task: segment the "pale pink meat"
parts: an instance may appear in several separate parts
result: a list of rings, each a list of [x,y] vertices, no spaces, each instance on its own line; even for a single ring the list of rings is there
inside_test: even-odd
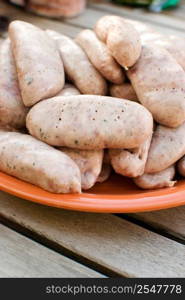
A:
[[[170,127],[179,127],[185,120],[185,72],[168,51],[152,43],[146,43],[148,44],[143,46],[141,56],[137,63],[127,72],[128,76],[141,104],[143,105],[152,113],[154,120],[163,125]]]
[[[158,125],[153,135],[153,136],[148,156],[147,162],[145,168],[145,173],[154,173],[159,172],[165,169],[166,169],[176,162],[182,157],[185,155],[185,123],[182,124],[182,125],[176,128],[170,128],[160,125]]]
[[[76,95],[80,95],[80,92],[74,85],[70,84],[65,84],[63,88],[56,96],[69,96]]]
[[[43,99],[54,96],[64,87],[64,73],[63,64],[54,41],[46,34],[46,32],[31,24],[21,21],[13,21],[9,27],[9,32],[18,75],[19,84],[23,101],[26,106],[31,106]]]
[[[107,95],[107,84],[105,80],[99,72],[94,67],[89,60],[85,53],[77,43],[70,38],[66,36],[50,30],[47,30],[47,34],[55,40],[62,59],[64,64],[64,68],[67,75],[70,81],[79,89],[82,94],[101,95]]]
[[[73,17],[81,13],[85,8],[86,4],[86,0],[37,0],[30,0],[28,5],[27,8],[32,11],[40,15],[42,15],[50,17]]]
[[[109,154],[111,162],[111,164],[116,173],[129,177],[136,177],[142,175],[144,172],[150,146],[152,136],[150,136],[147,140],[142,143],[138,148],[130,149],[111,149],[109,150]]]
[[[143,45],[149,43],[147,42],[152,42],[156,45],[162,46],[164,48],[172,55],[185,71],[185,38],[181,36],[175,35],[165,35],[160,32],[161,33],[158,32],[150,26],[141,22],[128,19],[126,21],[133,25],[136,30],[140,33],[141,40]]]
[[[90,150],[108,148],[134,148],[139,146],[152,134],[153,126],[153,120],[151,114],[144,107],[137,103],[132,101],[110,97],[89,95],[76,95],[78,96],[56,97],[43,101],[35,105],[29,112],[27,116],[27,127],[31,135],[51,145],[56,146],[64,146],[84,150]]]
[[[103,154],[103,150],[81,150],[62,147],[63,148],[60,148],[62,152],[69,156],[77,165],[79,168],[81,173],[82,189],[85,190],[89,189],[94,186],[100,173],[102,168]]]
[[[80,193],[81,189],[81,182],[80,171],[76,164],[66,155],[60,151],[55,149],[44,143],[37,140],[29,135],[13,132],[0,131],[0,171],[1,171],[38,186],[52,193]]]
[[[136,29],[122,17],[111,15],[107,15],[99,19],[96,24],[94,29],[99,39],[105,43],[110,51],[112,55],[120,65],[126,69],[134,65],[138,59],[141,53],[141,41],[140,36]]]
[[[115,84],[119,84],[123,83],[125,79],[125,75],[122,68],[121,67],[116,61],[111,54],[106,44],[99,40],[94,31],[86,29],[86,30],[81,31],[77,36],[75,40],[85,52],[91,62],[95,67],[102,75],[105,78],[109,81],[115,83]]]
[[[96,181],[96,182],[101,183],[102,183],[108,180],[111,174],[112,169],[110,164],[104,163],[103,163],[101,171]]]
[[[176,182],[173,179],[175,175],[175,166],[173,165],[164,170],[156,173],[150,174],[145,173],[143,175],[133,179],[136,185],[141,188],[144,189],[155,189],[167,187],[173,187]]]
[[[120,84],[122,85],[115,84],[111,84],[109,88],[110,94],[113,97],[125,99],[133,101],[138,102],[138,99],[135,91],[130,83],[124,82],[126,83]]]
[[[18,83],[17,75],[16,71],[15,64],[11,48],[10,40],[7,39],[1,44],[0,49],[0,124],[3,126],[8,126],[18,128],[25,127],[26,117],[28,110],[23,103]]]

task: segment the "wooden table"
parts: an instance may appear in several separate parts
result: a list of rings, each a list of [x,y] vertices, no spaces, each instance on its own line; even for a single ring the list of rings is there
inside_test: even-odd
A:
[[[75,212],[41,206],[0,192],[0,277],[105,277],[109,276],[132,277],[185,277],[185,207],[182,207],[160,211],[125,215],[97,214]],[[24,11],[0,1],[0,15],[8,16],[11,20],[19,19],[34,23],[43,28],[54,29],[73,37],[84,27],[92,28],[98,18],[106,14],[115,14],[151,23],[161,32],[181,35],[185,35],[185,3],[178,9],[161,14],[154,14],[142,9],[134,8],[124,8],[109,4],[105,1],[90,1],[85,13],[75,18],[66,20],[52,20],[25,13]]]

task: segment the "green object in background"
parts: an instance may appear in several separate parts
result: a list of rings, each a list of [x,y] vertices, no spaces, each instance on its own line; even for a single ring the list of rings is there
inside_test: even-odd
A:
[[[139,4],[139,6],[142,5],[146,5],[148,6],[151,2],[152,4],[152,0],[113,0],[111,1],[119,4],[126,4],[138,6]]]
[[[111,1],[120,4],[127,4],[135,6],[149,6],[150,11],[159,12],[165,9],[170,8],[177,6],[180,1],[181,0],[113,0]]]
[[[157,12],[160,12],[162,10],[173,7],[177,6],[177,4],[181,1],[179,0],[153,0],[150,6],[149,5],[150,10]]]

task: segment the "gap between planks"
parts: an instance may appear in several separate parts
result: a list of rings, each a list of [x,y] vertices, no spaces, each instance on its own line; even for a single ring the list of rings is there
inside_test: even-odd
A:
[[[85,257],[66,248],[61,245],[50,239],[49,239],[38,232],[37,231],[33,231],[30,229],[18,223],[8,219],[1,216],[1,212],[0,214],[0,224],[1,224],[12,230],[17,233],[35,242],[40,245],[41,245],[57,253],[63,257],[78,264],[86,268],[91,270],[96,273],[94,274],[99,274],[99,277],[110,277],[115,278],[121,275],[95,262],[90,260]],[[120,277],[124,277],[126,276],[122,276]]]
[[[184,245],[185,245],[185,207],[179,207],[177,211],[177,208],[173,208],[165,210],[156,211],[139,213],[121,214],[114,214],[116,215],[121,218],[122,218],[147,229],[159,234],[165,237],[173,240]]]
[[[74,261],[47,248],[4,226],[0,224],[0,258],[1,256],[0,265],[0,278],[9,277],[21,278],[30,277],[49,277],[53,278],[56,277],[67,278],[65,277],[71,278],[75,277],[79,278],[86,277],[104,277],[104,276]]]
[[[47,207],[32,203],[9,195],[2,192],[0,194],[0,210],[1,218],[14,226],[18,226],[22,231],[31,233],[33,238],[37,238],[41,239],[43,243],[48,242],[50,247],[62,252],[71,253],[76,259],[83,259],[82,263],[86,264],[86,262],[96,270],[109,276],[109,274],[100,270],[104,270],[118,276],[125,277],[185,277],[185,263],[184,259],[185,249],[181,244],[150,231],[130,222],[115,216],[106,214],[102,214],[82,213]]]
[[[157,231],[159,231],[174,237],[184,244],[185,242],[185,206],[180,206],[178,207],[172,208],[170,209],[151,212],[149,212],[130,214],[129,215],[132,219],[140,222],[140,224],[148,224]]]

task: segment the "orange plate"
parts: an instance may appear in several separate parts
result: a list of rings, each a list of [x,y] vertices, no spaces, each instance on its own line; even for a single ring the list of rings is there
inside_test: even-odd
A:
[[[185,180],[179,181],[175,187],[156,190],[144,191],[139,189],[133,184],[131,180],[114,174],[111,177],[107,182],[100,184],[96,184],[88,193],[76,194],[55,194],[47,192],[35,186],[0,172],[0,188],[1,190],[25,199],[45,205],[73,210],[92,212],[110,212],[114,213],[129,212],[139,212],[163,209],[178,206],[185,204]]]

